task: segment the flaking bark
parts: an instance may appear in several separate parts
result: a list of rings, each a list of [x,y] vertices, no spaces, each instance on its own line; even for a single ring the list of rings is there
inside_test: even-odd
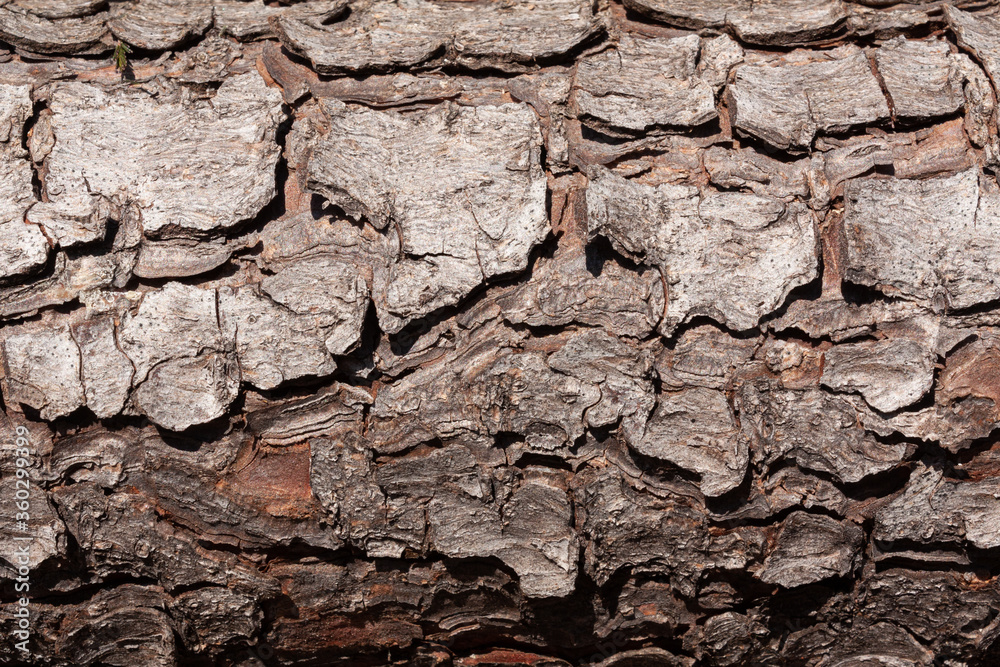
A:
[[[31,535],[31,635],[28,655],[0,641],[0,664],[45,666],[658,667],[805,665],[990,666],[1000,654],[1000,444],[999,145],[996,113],[1000,16],[993,0],[597,0],[279,0],[10,0],[0,7],[0,167],[0,635],[14,630],[19,535]],[[31,520],[20,532],[13,471],[28,463]],[[117,43],[132,48],[125,69],[107,59]]]

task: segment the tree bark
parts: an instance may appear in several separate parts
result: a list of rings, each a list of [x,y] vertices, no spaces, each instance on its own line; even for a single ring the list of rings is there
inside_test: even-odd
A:
[[[0,577],[0,663],[15,666],[184,666],[335,665],[660,667],[794,665],[989,666],[1000,661],[1000,197],[996,91],[1000,69],[1000,11],[995,0],[545,0],[254,0],[14,0],[0,7]]]

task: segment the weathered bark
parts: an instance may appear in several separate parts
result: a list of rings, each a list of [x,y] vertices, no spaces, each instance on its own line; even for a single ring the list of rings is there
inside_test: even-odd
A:
[[[1000,73],[1000,11],[994,0],[301,0],[10,0],[0,6],[0,234],[0,664],[58,667],[315,665],[625,667],[902,665],[987,666],[1000,661],[1000,198],[996,87]],[[20,595],[31,598],[27,652],[14,643]],[[119,40],[133,48],[123,73],[108,59]],[[25,526],[15,491],[19,468],[31,511]],[[18,589],[19,564],[30,573],[30,591]]]

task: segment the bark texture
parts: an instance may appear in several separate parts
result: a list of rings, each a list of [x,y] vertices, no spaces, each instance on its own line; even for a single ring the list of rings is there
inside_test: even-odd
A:
[[[993,0],[341,0],[8,0],[0,9],[0,664],[57,667],[413,666],[417,667],[986,666],[1000,664],[1000,193],[996,87],[1000,82],[1000,9]],[[21,540],[29,536],[31,634],[24,652],[14,644]],[[14,482],[26,439],[31,521],[19,528]],[[110,62],[119,40],[133,49],[124,73]]]

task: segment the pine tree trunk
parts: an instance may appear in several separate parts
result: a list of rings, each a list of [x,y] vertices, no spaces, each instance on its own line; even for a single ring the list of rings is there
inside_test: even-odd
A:
[[[1000,11],[993,0],[479,0],[145,0],[126,2],[14,0],[0,7],[0,408],[0,664],[117,667],[306,665],[666,667],[670,666],[1000,665],[1000,257],[1000,199],[996,85],[1000,80]]]

